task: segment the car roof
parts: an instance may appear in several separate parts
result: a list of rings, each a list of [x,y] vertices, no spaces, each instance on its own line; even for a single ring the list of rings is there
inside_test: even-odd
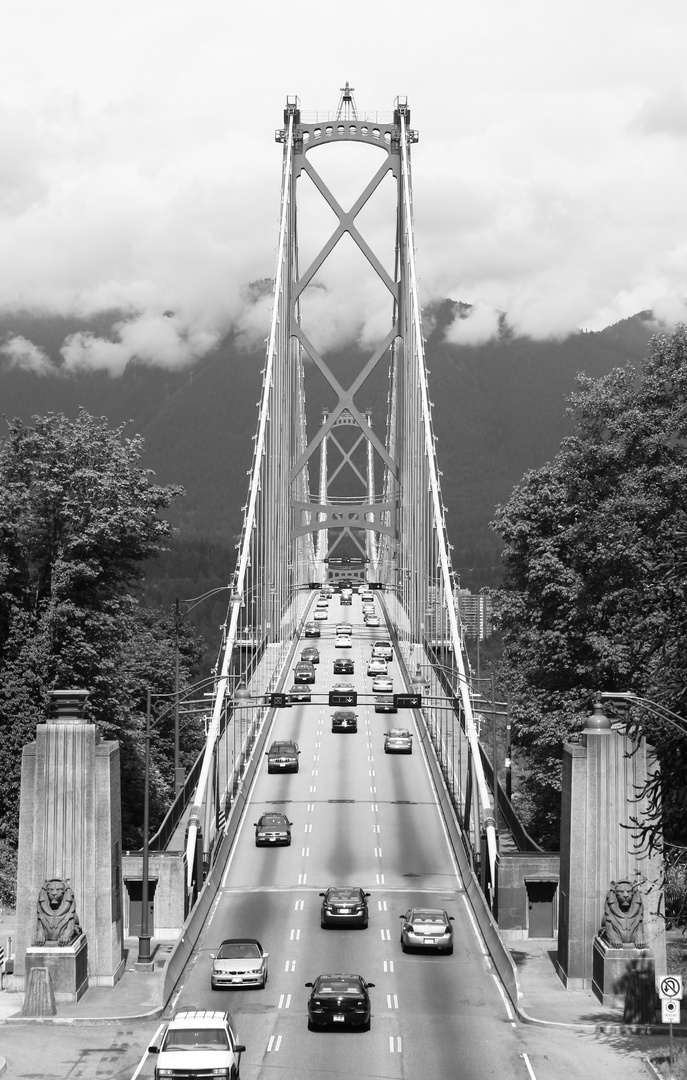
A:
[[[390,736],[403,736],[410,737],[411,733],[408,729],[392,728],[386,733]]]
[[[270,748],[271,751],[280,748],[296,748],[297,744],[292,740],[279,740],[273,742]]]

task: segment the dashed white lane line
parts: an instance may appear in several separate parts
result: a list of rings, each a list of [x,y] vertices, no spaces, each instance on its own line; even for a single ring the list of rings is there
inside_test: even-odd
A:
[[[295,911],[300,911],[304,910],[304,899],[298,899],[295,901],[294,908]]]
[[[279,998],[278,1007],[280,1009],[289,1009],[291,1002],[291,994],[281,994]]]
[[[391,941],[390,931],[387,929],[380,929],[381,941]]]
[[[378,910],[382,911],[386,911],[388,910],[387,901],[383,899],[382,900],[378,900]]]
[[[303,873],[302,873],[298,875],[298,884],[301,885],[305,885],[307,881],[307,874]]]
[[[400,1036],[389,1036],[389,1049],[391,1053],[402,1053],[402,1040]]]
[[[278,1052],[280,1048],[282,1040],[282,1036],[280,1035],[277,1036],[271,1035],[267,1045],[267,1052]]]
[[[285,972],[295,972],[296,968],[296,960],[287,960],[285,966]]]
[[[510,1003],[506,995],[499,978],[496,974],[492,972],[492,977],[502,998],[507,1015],[513,1027],[516,1027],[514,1015],[511,1008]]]
[[[385,881],[384,874],[376,874],[376,884],[379,885],[384,885]]]
[[[387,1006],[389,1009],[398,1010],[399,1007],[398,1002],[398,996],[395,994],[387,994]]]
[[[394,960],[385,960],[383,963],[383,971],[386,973],[394,973]]]
[[[300,940],[300,928],[292,928],[290,932],[290,941],[296,940]]]
[[[527,1054],[523,1052],[522,1056],[529,1074],[531,1080],[536,1080],[536,1076],[533,1070],[531,1065]]]
[[[382,856],[382,850],[380,847],[376,847],[375,850],[375,857],[377,858],[381,858]]]
[[[303,847],[302,850],[302,857],[309,857],[309,851],[310,851],[309,847]]]

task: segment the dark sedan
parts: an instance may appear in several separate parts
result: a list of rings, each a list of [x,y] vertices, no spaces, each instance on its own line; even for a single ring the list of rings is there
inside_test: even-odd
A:
[[[304,984],[312,990],[308,1002],[308,1030],[318,1027],[334,1027],[355,1026],[369,1031],[371,1016],[371,1003],[368,990],[376,985],[357,974],[326,974],[319,976],[315,981]]]
[[[270,813],[260,815],[259,819],[255,824],[255,846],[291,845],[291,823],[283,813]]]
[[[319,648],[312,646],[307,646],[301,650],[301,662],[309,662],[314,665],[320,663],[320,657]]]
[[[295,683],[290,688],[288,692],[290,702],[311,702],[312,698],[311,686]]]
[[[337,710],[332,714],[331,721],[331,728],[332,732],[357,732],[357,714],[351,710]]]
[[[347,657],[345,658],[338,658],[334,660],[333,669],[334,674],[354,674],[354,661]]]
[[[321,910],[321,924],[322,928],[338,926],[357,926],[363,929],[368,928],[368,906],[367,899],[370,894],[359,887],[350,887],[332,886],[327,891],[319,894],[323,899]]]

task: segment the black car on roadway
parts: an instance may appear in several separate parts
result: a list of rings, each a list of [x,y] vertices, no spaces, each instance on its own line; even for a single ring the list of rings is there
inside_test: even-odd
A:
[[[312,621],[306,623],[304,629],[304,633],[305,637],[320,637],[321,633],[320,628],[317,622]]]
[[[312,990],[308,1002],[308,1030],[318,1027],[343,1027],[349,1025],[369,1030],[371,1018],[371,1003],[368,990],[376,985],[357,974],[322,974],[315,981],[304,984]]]
[[[268,812],[261,815],[255,826],[255,846],[266,846],[283,845],[287,846],[291,844],[291,823],[285,815],[281,813]]]
[[[368,906],[367,899],[370,894],[359,887],[339,886],[332,886],[319,895],[324,898],[321,909],[321,928],[337,926],[357,926],[364,929],[368,928]]]
[[[315,665],[320,663],[320,656],[319,649],[314,646],[307,646],[301,650],[301,662],[309,662]]]
[[[299,772],[299,760],[298,755],[301,753],[296,742],[289,740],[283,740],[281,741],[274,741],[267,752],[268,762],[268,773],[283,772]]]
[[[313,664],[307,661],[299,661],[294,668],[294,683],[314,683],[316,678],[315,668]]]
[[[348,657],[343,658],[338,658],[334,660],[333,667],[333,674],[354,674],[354,661]]]
[[[351,710],[346,709],[344,710],[338,710],[333,713],[331,719],[331,728],[332,732],[357,732],[357,714]]]
[[[312,699],[310,686],[306,684],[302,684],[294,683],[290,688],[288,692],[289,700],[292,702],[311,702]]]

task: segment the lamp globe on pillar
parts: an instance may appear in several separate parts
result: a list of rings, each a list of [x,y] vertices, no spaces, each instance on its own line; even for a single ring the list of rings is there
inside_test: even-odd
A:
[[[610,733],[612,726],[610,719],[605,713],[603,703],[598,696],[594,702],[592,708],[592,712],[588,715],[583,734],[601,734]]]

